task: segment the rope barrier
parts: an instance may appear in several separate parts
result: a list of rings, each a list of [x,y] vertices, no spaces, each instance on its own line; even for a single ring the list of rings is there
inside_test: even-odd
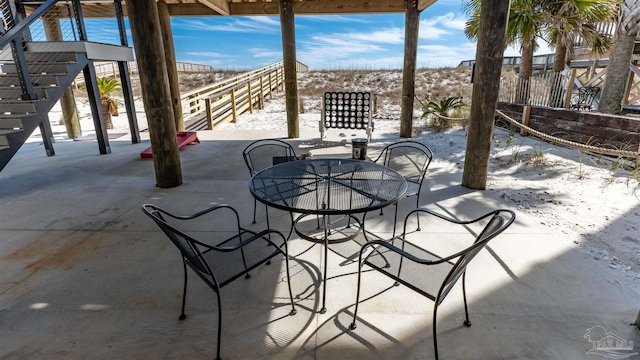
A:
[[[618,157],[636,158],[639,164],[640,162],[640,151],[632,151],[612,149],[593,146],[571,141],[558,138],[541,132],[524,125],[518,121],[508,116],[501,111],[496,109],[496,113],[501,117],[517,127],[526,131],[526,132],[545,140],[572,148],[580,150],[588,151],[600,154]],[[435,112],[429,112],[437,117],[450,121],[464,122],[469,120],[469,118],[453,118],[441,115]],[[419,102],[424,105],[416,96]]]
[[[588,151],[600,154],[618,157],[627,157],[640,159],[640,152],[603,148],[579,143],[562,139],[543,133],[522,124],[518,121],[508,116],[498,109],[496,113],[502,118],[519,128],[524,130],[529,133],[545,140],[576,149]]]
[[[440,118],[451,121],[462,122],[469,121],[469,118],[454,118],[445,116],[440,114],[436,112],[430,112],[430,114],[432,114]]]

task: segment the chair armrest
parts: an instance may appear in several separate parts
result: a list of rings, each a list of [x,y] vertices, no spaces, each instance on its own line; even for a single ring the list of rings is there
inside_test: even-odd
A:
[[[281,247],[275,243],[269,238],[264,235],[270,234],[274,234],[279,236],[282,240],[286,249],[286,239],[282,233],[276,230],[268,229],[262,231],[258,233],[255,233],[247,239],[232,245],[226,246],[213,246],[213,248],[219,251],[225,252],[229,252],[237,250],[259,239],[263,239],[270,244],[279,248]],[[243,229],[242,230],[241,234],[246,233],[251,233],[250,231]],[[226,242],[235,238],[233,237],[225,241]]]
[[[388,241],[374,240],[366,243],[361,249],[360,254],[361,259],[365,251],[369,247],[384,247],[396,253],[417,263],[428,265],[431,264],[435,265],[444,261],[435,261],[424,259],[419,258],[403,250],[392,244]],[[365,263],[369,255],[373,254],[376,250],[374,249],[370,254],[365,257]]]
[[[194,214],[190,215],[178,215],[174,214],[150,204],[146,204],[142,207],[150,206],[154,206],[155,210],[172,218],[179,220],[190,220],[195,219],[203,215],[222,209],[227,209],[231,211],[235,214],[238,232],[240,233],[241,229],[239,215],[235,209],[229,205],[225,204],[218,204],[200,211]]]
[[[408,220],[410,216],[416,213],[426,213],[437,217],[444,220],[457,224],[462,225],[471,224],[479,221],[493,215],[497,214],[502,211],[506,211],[511,212],[510,210],[506,210],[500,209],[492,211],[472,220],[462,220],[456,219],[440,214],[428,209],[424,208],[420,208],[412,211],[405,217],[404,225],[406,231],[406,225]]]

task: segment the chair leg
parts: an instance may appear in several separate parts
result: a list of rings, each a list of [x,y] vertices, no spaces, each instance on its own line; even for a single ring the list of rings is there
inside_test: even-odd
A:
[[[183,294],[182,303],[181,314],[179,317],[180,320],[184,320],[186,318],[185,309],[186,302],[187,284],[187,267],[186,263],[183,258],[184,275],[184,279]]]
[[[351,330],[355,330],[357,326],[356,321],[357,314],[359,305],[360,291],[361,286],[362,264],[361,265],[362,257],[362,252],[360,253],[359,266],[358,274],[357,289],[356,301],[353,318],[352,322],[349,327]]]
[[[436,326],[437,312],[437,298],[434,304],[433,324],[432,328],[433,330],[434,347],[435,359],[436,360],[438,360],[438,355],[437,336]]]
[[[394,218],[393,228],[392,239],[396,238],[395,237],[396,229],[397,218],[398,208],[398,204],[396,201],[395,205],[395,209]]]
[[[296,314],[298,312],[295,308],[292,291],[291,284],[290,274],[289,265],[289,260],[287,254],[288,254],[288,250],[287,250],[284,255],[285,255],[285,261],[287,280],[288,288],[290,296],[291,303],[292,309],[289,314],[292,316]],[[284,246],[287,247],[286,242],[285,242]]]
[[[462,276],[462,285],[463,295],[465,314],[466,319],[463,324],[467,327],[470,327],[472,324],[469,319],[468,309],[466,295],[466,288],[465,284],[466,272],[464,272]]]
[[[319,312],[320,314],[324,314],[327,310],[325,304],[326,306],[326,293],[327,271],[328,249],[328,238],[329,234],[328,230],[329,224],[329,215],[323,215],[324,231],[324,262],[323,277],[322,302],[322,306]]]
[[[420,223],[419,218],[420,218],[420,214],[418,213],[416,213],[417,218],[417,222],[418,228],[417,226],[417,231],[421,231]],[[416,203],[416,208],[419,208],[419,194],[415,197],[417,198]]]
[[[266,216],[267,228],[270,229],[270,224],[269,220],[268,207],[269,206],[265,205],[265,212]]]
[[[216,292],[218,304],[218,325],[217,346],[217,355],[216,360],[222,360],[220,355],[221,349],[221,340],[222,318],[222,313],[221,300],[219,292]]]
[[[257,199],[254,198],[254,205],[253,220],[253,224],[257,223],[256,222],[256,217]]]

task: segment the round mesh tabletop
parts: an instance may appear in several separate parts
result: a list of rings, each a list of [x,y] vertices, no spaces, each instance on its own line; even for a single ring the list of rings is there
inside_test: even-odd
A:
[[[255,198],[261,202],[279,209],[307,214],[351,214],[375,210],[391,204],[398,200],[407,190],[406,180],[395,170],[367,161],[347,159],[313,159],[282,163],[266,169],[253,176],[249,184],[250,191]]]

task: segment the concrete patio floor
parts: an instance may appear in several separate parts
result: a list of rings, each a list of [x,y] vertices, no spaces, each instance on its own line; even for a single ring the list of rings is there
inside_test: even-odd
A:
[[[240,153],[254,139],[285,136],[282,132],[216,130],[198,132],[201,143],[181,149],[183,185],[170,189],[156,188],[152,160],[138,157],[150,142],[132,145],[126,136],[111,142],[112,154],[99,156],[96,141],[55,142],[56,156],[48,158],[39,143],[27,143],[0,175],[0,359],[215,359],[217,328],[215,294],[194,276],[190,276],[186,320],[178,320],[182,295],[182,264],[177,250],[140,208],[150,202],[178,214],[190,214],[216,203],[227,203],[237,208],[248,229],[266,228],[263,205],[258,207],[258,224],[251,225],[253,199],[248,190],[248,172]],[[516,211],[516,222],[476,257],[467,270],[467,291],[472,327],[463,327],[464,311],[459,283],[438,310],[439,351],[441,359],[603,359],[601,355],[588,354],[599,328],[586,337],[588,329],[599,326],[640,348],[640,332],[632,325],[639,310],[639,294],[616,283],[612,277],[586,262],[586,256],[526,214]],[[321,294],[318,280],[323,259],[321,246],[295,237],[290,241],[292,285],[298,313],[290,317],[283,258],[255,270],[251,279],[240,279],[222,289],[223,317],[222,358],[229,359],[433,359],[432,302],[402,286],[394,287],[392,280],[373,272],[364,273],[363,302],[359,308],[357,330],[349,330],[356,295],[358,243],[354,241],[332,246],[328,262],[327,313],[319,314]],[[439,159],[436,152],[420,200],[426,207],[462,219],[470,219],[494,209],[507,206],[495,192],[470,190],[460,186],[461,168]],[[317,132],[302,132],[303,138],[290,141],[299,152],[350,155],[350,146],[318,143]],[[367,229],[384,238],[391,235],[393,208],[380,215],[367,216]],[[444,239],[473,239],[469,232],[424,222],[422,233],[440,233]],[[290,216],[282,211],[270,210],[273,227],[288,233]],[[374,154],[397,137],[377,134],[368,151]],[[410,210],[413,200],[401,202],[400,219]]]

